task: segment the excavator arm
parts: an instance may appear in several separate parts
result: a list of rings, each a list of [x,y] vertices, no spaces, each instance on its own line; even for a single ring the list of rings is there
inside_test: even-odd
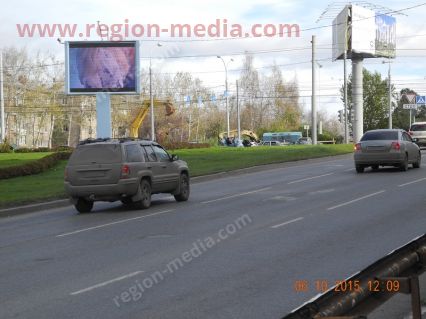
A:
[[[137,115],[130,125],[130,137],[134,138],[138,138],[139,129],[141,126],[148,113],[150,106],[150,100],[144,100],[140,109]],[[168,116],[172,115],[175,111],[175,110],[172,103],[168,100],[160,100],[154,99],[153,103],[154,107],[162,106],[165,107],[166,113],[167,117]]]

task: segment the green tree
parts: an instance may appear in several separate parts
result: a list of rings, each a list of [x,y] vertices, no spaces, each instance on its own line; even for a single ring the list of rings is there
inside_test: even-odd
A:
[[[363,106],[364,110],[363,114],[364,126],[364,131],[373,129],[388,128],[388,114],[389,110],[388,93],[388,79],[381,79],[381,74],[376,71],[373,73],[363,68]],[[350,114],[352,111],[352,75],[350,75],[348,83],[348,107]],[[394,86],[391,86],[392,95],[395,96],[395,90]],[[343,86],[340,90],[343,102]]]
[[[407,110],[403,109],[403,104],[408,104],[413,102],[408,101],[407,97],[404,95],[409,94],[415,94],[416,96],[416,92],[408,88],[405,88],[400,91],[400,98],[398,101],[396,108],[394,109],[393,116],[393,127],[408,130],[410,125],[409,126],[410,121],[409,116],[409,110]],[[415,116],[416,111],[412,110],[412,116]]]

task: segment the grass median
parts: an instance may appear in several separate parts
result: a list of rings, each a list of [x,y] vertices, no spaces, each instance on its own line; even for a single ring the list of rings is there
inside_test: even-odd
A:
[[[0,168],[15,166],[26,164],[30,162],[44,157],[50,154],[52,154],[52,152],[35,152],[31,153],[0,153]]]
[[[177,155],[182,159],[188,162],[190,169],[191,176],[197,176],[222,172],[261,165],[285,162],[345,154],[353,152],[353,146],[346,144],[340,144],[336,145],[319,145],[315,146],[309,145],[252,147],[248,148],[233,148],[219,147],[204,149],[176,150],[172,152]]]
[[[187,161],[190,169],[191,176],[197,176],[216,173],[223,172],[260,165],[300,160],[345,154],[352,152],[352,145],[331,145],[305,146],[301,145],[299,146],[272,147],[234,148],[221,148],[217,147],[201,149],[179,150],[170,153],[177,154],[183,160]],[[0,207],[14,206],[29,203],[61,198],[65,198],[63,183],[63,177],[66,161],[60,161],[59,164],[45,172],[34,175],[13,178],[5,180],[0,180]],[[31,160],[37,159],[37,155],[44,153],[24,153],[20,154],[13,154],[17,160],[21,157],[28,160],[31,158],[30,154],[35,155]],[[3,164],[3,158],[0,157],[0,168]]]

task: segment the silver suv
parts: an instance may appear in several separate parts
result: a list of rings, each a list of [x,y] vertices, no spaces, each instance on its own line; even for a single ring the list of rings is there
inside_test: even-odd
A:
[[[114,201],[119,200],[126,205],[131,205],[141,209],[149,208],[151,202],[151,194],[160,193],[171,193],[177,201],[187,201],[190,193],[189,170],[186,162],[179,160],[176,155],[170,155],[157,143],[144,140],[127,140],[97,139],[82,141],[72,154],[65,169],[65,189],[77,211],[81,213],[91,212],[94,201]]]
[[[416,122],[411,125],[409,132],[413,140],[417,145],[422,146],[426,146],[426,122]]]

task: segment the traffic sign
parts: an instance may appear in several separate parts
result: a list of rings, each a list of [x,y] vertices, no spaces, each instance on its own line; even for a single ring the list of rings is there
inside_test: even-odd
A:
[[[309,125],[304,125],[304,129],[307,130],[309,129]]]
[[[403,104],[403,109],[417,109],[417,104]]]
[[[416,96],[416,104],[426,104],[426,96]]]
[[[413,104],[415,102],[416,94],[412,93],[408,93],[410,94],[404,94],[409,104]]]

